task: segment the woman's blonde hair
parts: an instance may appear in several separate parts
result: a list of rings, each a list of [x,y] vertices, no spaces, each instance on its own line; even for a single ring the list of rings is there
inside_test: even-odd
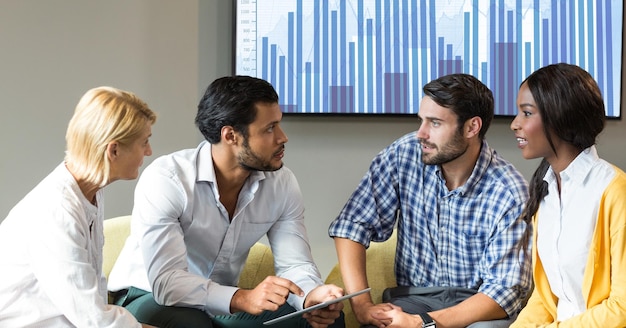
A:
[[[147,123],[154,124],[156,120],[156,114],[148,107],[146,103],[130,92],[110,87],[103,86],[88,90],[81,98],[69,123],[66,135],[67,148],[65,157],[65,161],[71,163],[75,174],[89,182],[103,188],[109,181],[110,163],[107,153],[107,145],[113,141],[119,142],[120,146],[127,146],[140,137],[145,128]]]

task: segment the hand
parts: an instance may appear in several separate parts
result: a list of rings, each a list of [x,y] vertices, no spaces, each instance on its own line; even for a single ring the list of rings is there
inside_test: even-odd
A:
[[[358,322],[363,325],[373,325],[380,328],[387,327],[390,323],[391,325],[392,319],[385,316],[381,318],[375,316],[376,313],[384,313],[387,311],[392,310],[391,304],[385,303],[375,305],[370,301],[362,303],[352,302],[352,308]]]
[[[240,289],[236,291],[231,300],[230,308],[232,313],[243,311],[257,316],[266,310],[275,311],[285,303],[290,293],[300,296],[304,296],[304,292],[295,284],[289,280],[274,276],[268,276],[256,287],[251,290]]]
[[[402,308],[398,306],[388,303],[383,303],[384,307],[380,307],[375,311],[371,313],[372,317],[384,324],[385,325],[382,327],[393,328],[416,327],[420,327],[422,323],[421,317],[403,312]]]
[[[318,309],[304,314],[303,316],[313,328],[323,328],[334,323],[336,319],[340,317],[340,313],[344,306],[342,302],[338,302],[330,305],[324,308]],[[330,284],[328,285],[321,285],[310,291],[305,300],[304,305],[305,308],[337,298],[344,295],[343,289],[335,285]]]

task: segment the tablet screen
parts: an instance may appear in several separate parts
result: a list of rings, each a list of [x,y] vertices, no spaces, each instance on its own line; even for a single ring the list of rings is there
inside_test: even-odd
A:
[[[337,298],[321,303],[317,304],[301,310],[284,315],[265,322],[264,321],[264,325],[271,325],[290,318],[318,309],[326,307],[330,305],[350,298],[358,295],[362,294],[371,290],[371,288],[368,288],[361,290],[354,293],[348,294],[341,297]]]

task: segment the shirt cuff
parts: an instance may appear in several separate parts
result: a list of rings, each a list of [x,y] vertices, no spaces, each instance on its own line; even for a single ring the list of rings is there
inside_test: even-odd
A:
[[[216,283],[212,283],[207,294],[207,297],[205,311],[211,315],[231,315],[230,308],[231,301],[234,294],[239,288],[230,286],[226,286],[220,285]]]
[[[299,287],[303,290],[304,296],[301,297],[294,294],[290,294],[287,300],[288,304],[289,304],[297,310],[302,310],[304,307],[304,302],[309,293],[315,288],[319,286],[319,284],[313,281],[309,280],[310,281],[297,283]]]

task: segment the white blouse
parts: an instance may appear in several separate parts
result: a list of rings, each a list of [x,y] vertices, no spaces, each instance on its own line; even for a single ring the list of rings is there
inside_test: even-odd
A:
[[[561,191],[559,195],[554,171],[550,168],[543,179],[549,183],[549,193],[540,204],[539,215],[537,222],[537,249],[553,294],[558,297],[557,306],[557,321],[562,321],[584,312],[586,307],[582,292],[583,275],[589,254],[590,245],[598,214],[600,199],[604,190],[613,177],[615,172],[612,165],[598,157],[595,145],[581,152],[577,157],[561,174]]]
[[[0,326],[5,327],[141,327],[134,317],[124,308],[107,304],[106,282],[102,272],[103,222],[103,197],[101,189],[96,196],[98,207],[90,203],[84,196],[70,172],[61,164],[42,181],[14,207],[0,226]]]

